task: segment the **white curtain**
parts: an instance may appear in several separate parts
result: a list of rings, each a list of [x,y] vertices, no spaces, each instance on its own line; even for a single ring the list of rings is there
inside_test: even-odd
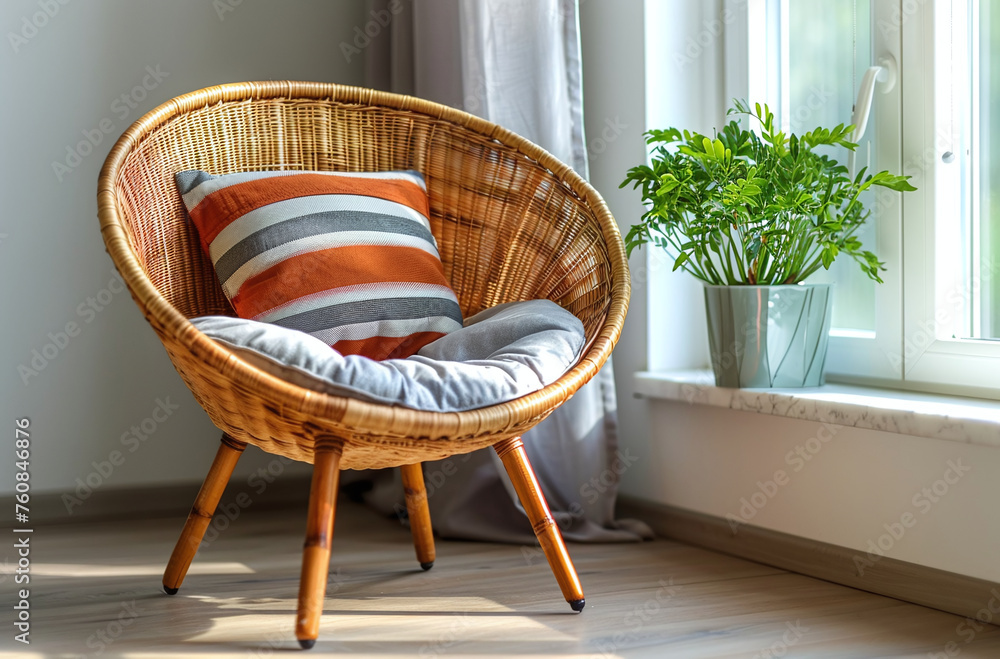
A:
[[[582,77],[577,0],[424,0],[403,3],[385,38],[372,46],[367,62],[370,85],[456,106],[503,126],[537,143],[586,177],[587,155],[584,135]],[[619,451],[613,370],[610,360],[597,376],[551,416],[524,436],[524,445],[558,524],[567,539],[581,541],[631,541],[653,536],[642,522],[613,518],[619,474],[630,466],[632,457]],[[535,538],[506,473],[492,449],[424,465],[434,529],[443,537],[529,543]],[[401,510],[398,488],[375,486],[366,499],[385,509]],[[371,0],[371,9],[377,12],[402,0]]]
[[[572,167],[586,179],[588,172],[583,123],[582,69],[575,0],[460,0],[462,81],[466,99],[466,110],[507,128],[535,142]]]

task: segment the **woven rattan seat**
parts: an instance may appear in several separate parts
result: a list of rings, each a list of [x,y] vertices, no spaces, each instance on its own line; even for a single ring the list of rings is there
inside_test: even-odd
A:
[[[630,296],[627,263],[617,225],[599,194],[571,169],[534,144],[498,126],[455,109],[406,96],[330,84],[287,82],[225,84],[191,93],[165,103],[132,125],[111,150],[100,176],[98,198],[101,227],[108,252],[187,386],[224,434],[221,445],[164,574],[164,590],[176,594],[245,444],[314,465],[296,632],[303,647],[311,647],[317,636],[327,576],[339,470],[401,466],[419,563],[427,569],[434,561],[433,540],[420,463],[493,446],[504,462],[567,601],[580,611],[584,594],[526,457],[519,437],[553,411],[598,372],[620,334]],[[233,313],[175,191],[174,172],[196,168],[214,174],[275,169],[346,171],[419,170],[427,180],[432,227],[446,272],[466,316],[507,301],[545,298],[556,302],[582,320],[588,341],[583,358],[557,382],[515,401],[461,413],[433,413],[368,403],[300,388],[260,371],[195,329],[188,319],[201,315]]]

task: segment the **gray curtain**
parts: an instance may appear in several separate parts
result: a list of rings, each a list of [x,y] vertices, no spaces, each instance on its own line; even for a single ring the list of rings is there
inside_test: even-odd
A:
[[[370,86],[449,104],[509,128],[545,148],[586,177],[588,169],[584,132],[581,58],[577,0],[368,0],[372,12],[392,11],[393,19],[385,31],[368,48],[366,64]],[[595,378],[559,409],[522,439],[555,518],[567,539],[578,541],[634,541],[653,536],[646,524],[632,520],[615,520],[614,511],[619,475],[632,464],[632,457],[619,451],[613,367],[610,360]],[[535,542],[530,525],[502,465],[491,449],[423,465],[435,531],[443,537],[526,543]],[[375,507],[400,514],[404,509],[398,475],[383,471],[364,497]]]

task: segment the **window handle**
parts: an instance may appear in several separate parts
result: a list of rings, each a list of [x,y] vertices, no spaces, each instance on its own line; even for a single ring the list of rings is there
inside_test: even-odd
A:
[[[857,142],[863,137],[867,126],[872,104],[876,82],[883,83],[882,93],[889,93],[895,87],[897,75],[897,68],[895,59],[889,54],[879,59],[879,65],[870,67],[865,73],[858,91],[858,96],[853,111],[852,123],[855,127],[852,141]]]
[[[859,143],[866,130],[874,97],[874,90],[877,83],[882,83],[882,93],[889,93],[895,86],[897,78],[897,66],[895,58],[891,55],[885,55],[879,59],[879,65],[869,67],[863,76],[858,92],[858,96],[853,109],[852,124],[855,128],[852,134],[852,142]],[[855,174],[855,151],[850,151],[848,155],[848,168],[852,176]]]

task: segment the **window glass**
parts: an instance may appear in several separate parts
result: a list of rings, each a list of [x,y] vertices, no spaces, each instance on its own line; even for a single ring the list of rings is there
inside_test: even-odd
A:
[[[871,63],[871,0],[792,0],[787,3],[788,57],[782,57],[783,79],[788,81],[782,92],[783,124],[798,134],[821,126],[830,128],[842,123],[850,124],[861,78]],[[835,283],[835,291],[832,328],[865,333],[875,331],[875,283],[866,276],[851,258],[839,258],[828,271],[820,270],[809,279],[809,283]],[[872,136],[876,129],[871,120],[855,154],[855,171],[875,163]],[[867,249],[879,254],[873,216],[857,235]],[[847,166],[848,156],[846,148],[838,147],[827,154]],[[867,191],[862,199],[867,208],[875,208],[874,195]]]
[[[979,251],[979,287],[973,282],[972,291],[978,290],[979,314],[978,323],[972,323],[975,338],[1000,339],[1000,59],[1000,6],[987,0],[978,3],[978,21],[973,20],[969,30],[978,30],[979,47],[972,50],[973,65],[970,69],[978,74],[972,83],[978,86],[978,112],[972,112],[975,140],[970,147],[975,151],[978,147],[978,158],[972,158],[973,163],[978,162],[979,199],[978,226],[979,232],[972,231],[974,236],[978,235],[979,246],[973,245],[973,253]]]

